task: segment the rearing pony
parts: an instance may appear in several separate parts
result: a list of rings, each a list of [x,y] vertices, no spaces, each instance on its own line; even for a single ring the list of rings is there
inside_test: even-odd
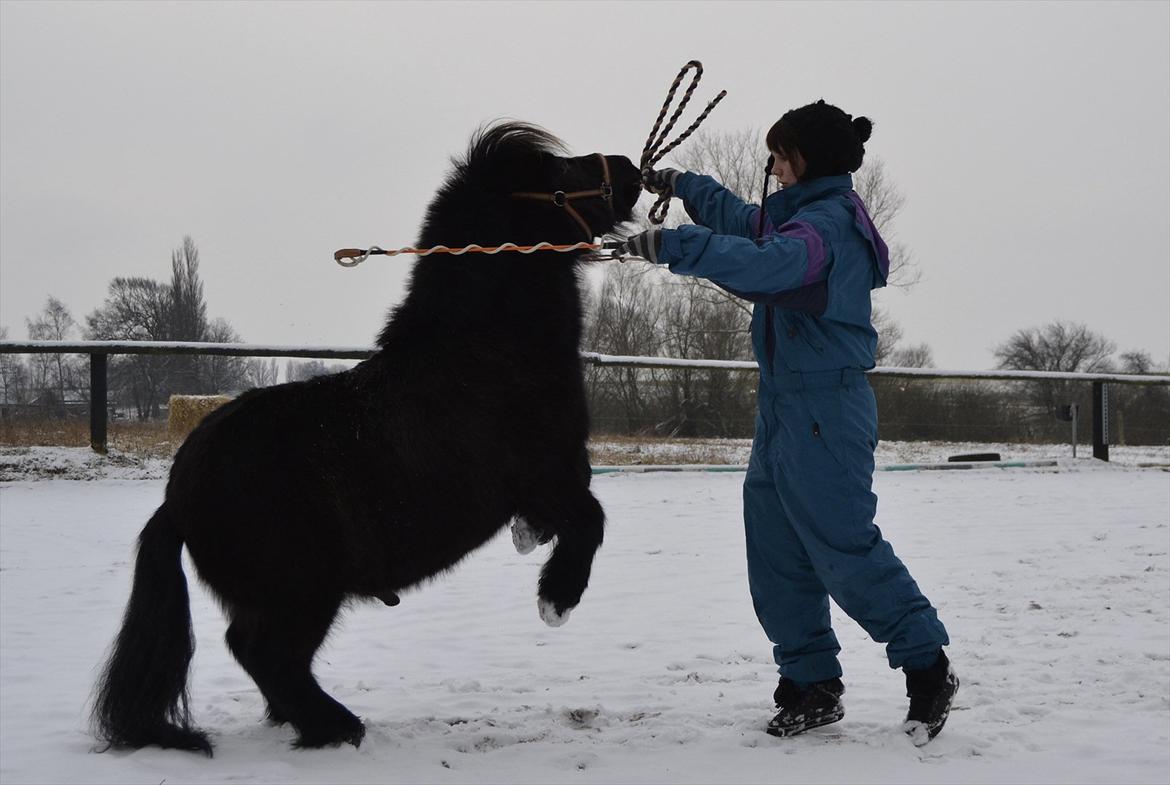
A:
[[[376,356],[342,373],[247,392],[205,418],[176,452],[163,502],[140,533],[132,590],[122,627],[98,684],[93,716],[96,736],[113,747],[163,746],[212,752],[207,735],[191,723],[186,682],[194,645],[187,586],[180,559],[185,544],[200,578],[218,599],[228,620],[227,646],[264,695],[270,720],[295,726],[300,748],[362,742],[363,722],[322,690],[311,671],[313,659],[345,601],[377,598],[396,605],[398,593],[450,568],[512,521],[515,546],[522,552],[556,539],[539,581],[538,608],[544,622],[559,626],[582,598],[603,533],[604,511],[589,489],[588,421],[579,348],[582,312],[576,269],[581,254],[548,252],[422,257],[415,263],[408,294],[387,320]],[[587,242],[629,219],[639,192],[640,172],[623,156],[564,157],[560,142],[542,129],[505,122],[478,133],[430,204],[418,242],[419,247]]]

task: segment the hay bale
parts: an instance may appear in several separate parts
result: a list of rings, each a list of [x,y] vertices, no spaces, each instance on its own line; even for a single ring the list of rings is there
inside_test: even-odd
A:
[[[177,437],[186,437],[206,415],[220,406],[232,400],[231,396],[219,395],[171,395],[169,399],[168,414],[168,430],[171,435]]]

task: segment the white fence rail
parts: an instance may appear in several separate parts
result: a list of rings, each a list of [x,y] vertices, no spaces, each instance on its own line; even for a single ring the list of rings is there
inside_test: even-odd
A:
[[[204,355],[364,360],[374,355],[378,349],[371,347],[313,347],[230,343],[131,341],[0,341],[0,354],[88,354],[90,358],[90,422],[91,448],[103,454],[107,448],[107,359],[110,354],[184,355]],[[998,370],[992,371],[959,371],[917,368],[880,367],[867,371],[870,376],[908,377],[932,379],[1002,380],[1059,380],[1091,383],[1093,387],[1093,451],[1096,458],[1108,461],[1108,384],[1170,385],[1170,376],[1103,373],[1078,373]],[[604,355],[592,352],[581,352],[582,361],[593,365],[666,369],[689,368],[750,372],[759,372],[757,363],[750,361],[702,360],[672,358]]]

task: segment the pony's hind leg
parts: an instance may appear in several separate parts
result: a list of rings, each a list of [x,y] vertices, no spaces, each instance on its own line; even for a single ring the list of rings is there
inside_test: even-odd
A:
[[[237,613],[228,632],[229,646],[259,687],[268,704],[268,716],[275,722],[292,724],[299,734],[294,746],[301,747],[334,746],[344,742],[359,746],[364,735],[364,727],[359,719],[321,689],[311,671],[313,658],[333,623],[341,600],[337,600],[312,606],[299,605],[295,608]]]
[[[254,642],[258,626],[254,623],[239,620],[233,613],[233,620],[227,630],[225,637],[228,646],[234,657],[257,684],[260,689],[266,704],[265,716],[272,723],[276,725],[284,725],[288,719],[276,708],[272,699],[260,685],[256,670],[252,664],[255,660],[256,652]]]

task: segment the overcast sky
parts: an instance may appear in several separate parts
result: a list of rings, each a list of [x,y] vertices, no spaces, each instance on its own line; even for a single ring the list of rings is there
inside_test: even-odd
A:
[[[79,321],[100,304],[114,275],[168,278],[170,253],[190,234],[198,245],[210,316],[226,317],[249,343],[370,346],[389,308],[401,299],[410,260],[374,259],[351,271],[334,265],[332,251],[351,246],[399,247],[414,242],[422,213],[449,164],[478,125],[502,116],[534,122],[562,137],[577,155],[599,150],[637,158],[670,82],[687,59],[701,59],[706,74],[684,123],[721,88],[729,93],[704,126],[711,131],[767,127],[785,110],[821,98],[876,121],[867,155],[881,158],[906,200],[894,235],[911,249],[924,278],[912,291],[887,290],[876,296],[903,328],[906,343],[927,343],[943,369],[992,368],[992,349],[1016,330],[1060,319],[1082,321],[1126,350],[1146,350],[1160,366],[1170,362],[1170,3],[553,3],[52,3],[0,2],[0,321],[16,339],[50,294],[64,301]]]

